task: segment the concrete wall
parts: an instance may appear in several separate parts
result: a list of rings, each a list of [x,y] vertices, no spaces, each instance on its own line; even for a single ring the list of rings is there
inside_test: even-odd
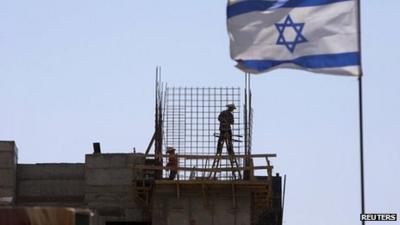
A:
[[[90,155],[86,155],[86,184],[85,201],[89,208],[95,211],[98,216],[96,219],[97,224],[104,225],[106,221],[142,221],[142,207],[136,204],[135,199],[134,179],[141,174],[135,172],[134,165],[139,164],[144,164],[144,156],[141,154],[92,154]]]
[[[84,208],[89,208],[95,212],[94,225],[104,225],[109,221],[121,221],[140,222],[150,218],[145,218],[144,206],[136,201],[135,179],[143,179],[143,174],[135,169],[134,165],[143,165],[145,160],[143,154],[87,154],[84,163],[72,164],[61,163],[53,164],[17,164],[17,149],[14,142],[0,142],[0,198],[11,198],[10,202],[0,204],[6,205],[29,206],[68,206]],[[176,185],[158,185],[153,189],[152,204],[152,225],[249,225],[251,213],[251,199],[250,192],[237,190],[234,201],[231,186],[208,186],[204,196],[202,186],[180,186],[180,198],[177,197]]]
[[[250,225],[251,207],[250,196],[250,192],[242,191],[236,191],[235,203],[233,200],[232,192],[230,187],[220,188],[216,189],[209,186],[205,196],[202,195],[202,188],[191,185],[185,188],[180,185],[180,198],[177,197],[177,190],[175,185],[157,186],[153,194],[153,225]]]
[[[17,171],[17,200],[19,205],[36,205],[47,206],[51,205],[66,206],[80,206],[84,204],[85,184],[85,168],[83,163],[72,164],[66,163],[61,163],[57,164],[18,164]]]
[[[11,141],[0,141],[0,205],[7,205],[9,206],[14,205],[15,201],[16,179],[17,152],[18,151],[15,142]]]

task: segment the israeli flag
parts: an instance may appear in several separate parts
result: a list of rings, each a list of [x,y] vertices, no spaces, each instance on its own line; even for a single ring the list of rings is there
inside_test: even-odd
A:
[[[289,68],[305,70],[320,73],[361,76],[359,35],[358,6],[357,0],[228,0],[227,17],[228,32],[230,39],[230,47],[231,57],[238,63],[237,67],[246,72],[255,73],[260,73],[279,68]]]

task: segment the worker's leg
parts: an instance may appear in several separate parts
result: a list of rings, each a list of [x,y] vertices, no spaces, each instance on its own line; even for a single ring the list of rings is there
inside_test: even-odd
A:
[[[217,148],[216,157],[221,156],[223,147],[224,140],[223,136],[223,132],[221,130],[219,138],[218,137]],[[214,158],[214,160],[211,168],[218,168],[220,160],[219,158]],[[210,172],[209,178],[210,177],[214,174],[214,180],[216,177],[216,172]]]
[[[230,131],[226,132],[225,133],[225,138],[227,146],[227,150],[229,155],[233,156],[235,155],[234,153],[232,141],[232,132]]]
[[[222,154],[223,145],[225,141],[224,134],[226,132],[220,131],[220,136],[218,140],[217,147],[216,157],[217,156],[221,156]],[[216,158],[218,159],[214,159],[213,167],[214,169],[214,165],[216,168],[219,166],[220,158]],[[216,167],[215,165],[216,163]]]
[[[233,148],[232,137],[232,133],[230,130],[226,135],[226,141],[227,149],[229,157],[230,163],[231,161],[232,168],[236,167],[237,169],[239,166],[239,164],[237,162]],[[239,175],[240,180],[241,179],[241,175],[240,171],[238,171]],[[235,172],[233,171],[232,171],[233,173]],[[235,179],[235,174],[234,177]]]
[[[231,165],[232,169],[232,175],[233,179],[236,179],[235,170],[234,171],[235,165],[233,159],[233,157],[234,153],[232,156],[233,151],[232,138],[232,133],[229,131],[225,132],[223,134],[224,143],[225,141],[226,145],[226,146],[228,154],[228,159]]]
[[[218,139],[217,146],[217,154],[221,154],[222,152],[224,141],[224,134],[227,132],[220,131],[220,135]]]

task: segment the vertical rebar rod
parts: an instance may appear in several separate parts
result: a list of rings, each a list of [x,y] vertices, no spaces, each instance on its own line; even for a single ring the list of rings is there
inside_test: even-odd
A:
[[[253,117],[252,100],[251,82],[251,75],[252,74],[248,73],[248,92],[249,92],[248,96],[249,100],[248,98],[249,103],[248,110],[249,115],[248,120],[249,125],[248,128],[249,129],[248,134],[248,155],[251,155],[252,141],[252,135],[253,121]]]

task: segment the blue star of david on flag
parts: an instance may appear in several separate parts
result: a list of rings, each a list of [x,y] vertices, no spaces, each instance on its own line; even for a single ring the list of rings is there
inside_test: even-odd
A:
[[[276,44],[281,45],[285,45],[288,50],[292,53],[293,53],[295,49],[297,44],[300,44],[308,41],[307,40],[302,34],[302,31],[304,27],[305,23],[294,23],[289,14],[285,19],[284,23],[276,23],[275,25],[279,33],[279,36],[277,41]],[[294,40],[288,40],[289,38],[285,36],[285,30],[287,29],[291,29],[295,32],[295,36]]]

